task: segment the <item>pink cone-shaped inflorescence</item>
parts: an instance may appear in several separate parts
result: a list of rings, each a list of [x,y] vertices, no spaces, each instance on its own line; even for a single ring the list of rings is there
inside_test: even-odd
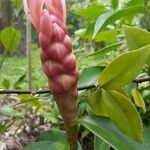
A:
[[[25,12],[29,19],[32,23],[39,34],[39,40],[41,48],[41,57],[42,67],[44,72],[48,78],[48,82],[50,90],[53,94],[55,98],[59,108],[61,112],[65,123],[66,129],[69,132],[73,132],[68,127],[74,125],[76,121],[77,89],[77,82],[79,75],[76,65],[76,60],[74,55],[72,52],[72,45],[71,40],[67,33],[66,22],[66,9],[65,0],[24,0],[24,4]],[[70,134],[68,138],[73,138]],[[76,130],[75,128],[72,130]],[[71,140],[73,139],[68,139]]]

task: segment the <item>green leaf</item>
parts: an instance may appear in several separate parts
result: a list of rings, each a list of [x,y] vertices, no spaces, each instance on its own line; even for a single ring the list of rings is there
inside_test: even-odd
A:
[[[116,89],[114,90],[118,92],[127,98],[130,98],[127,92],[126,88],[123,87],[119,89]]]
[[[13,87],[16,89],[20,89],[20,83],[21,85],[24,81],[25,83],[26,73],[26,72],[20,76],[14,84]]]
[[[21,10],[23,7],[23,1],[19,0],[12,0],[13,4],[14,4],[18,11],[22,11]]]
[[[105,12],[105,8],[102,4],[94,2],[95,3],[91,3],[87,8],[83,9],[84,8],[77,10],[76,14],[80,16],[85,18],[87,21],[91,21],[95,20],[98,16]]]
[[[122,132],[140,142],[143,142],[143,128],[141,119],[139,114],[132,102],[127,98],[123,95],[116,91],[109,91],[109,93],[108,93],[104,90],[102,90],[102,97],[104,104],[105,111],[106,111],[109,117],[112,121]]]
[[[56,143],[58,142],[63,144],[67,145],[67,141],[66,136],[64,131],[55,129],[51,129],[51,130],[45,132],[40,135],[39,140],[40,141],[48,141]],[[80,143],[78,141],[78,150],[82,150]]]
[[[108,31],[103,31],[96,35],[98,36],[95,37],[95,41],[98,42],[105,42],[105,44],[109,45],[114,43],[117,42],[117,31],[113,30],[106,30]]]
[[[94,65],[97,63],[95,62],[100,62],[101,59],[102,61],[102,56],[103,56],[107,53],[113,51],[115,51],[122,43],[121,41],[120,43],[116,43],[109,46],[103,48],[99,50],[94,53],[90,54],[86,56],[81,57],[79,60],[80,65]]]
[[[85,33],[81,36],[81,38],[90,39],[91,39],[93,34],[94,28],[95,23],[93,22],[91,23],[90,23],[86,29]]]
[[[119,0],[111,0],[111,4],[114,9],[118,8],[118,6]]]
[[[94,39],[95,37],[100,31],[101,30],[108,25],[111,24],[119,19],[120,19],[126,16],[139,13],[145,13],[143,14],[147,13],[147,10],[143,7],[145,6],[135,6],[127,8],[111,13],[106,13],[100,16],[97,20],[95,24],[94,32],[93,37]]]
[[[23,118],[24,116],[24,112],[20,112],[16,111],[13,107],[8,106],[4,106],[0,108],[0,113],[1,113],[6,116],[10,117],[14,117]]]
[[[2,83],[2,84],[5,89],[9,89],[10,87],[10,81],[8,79],[4,79]]]
[[[143,5],[143,1],[139,0],[131,0],[127,3],[126,7],[129,7],[137,5]]]
[[[150,146],[150,127],[148,127],[144,129],[144,137],[145,143],[143,143],[147,146],[147,150],[148,150],[148,149]]]
[[[21,102],[18,102],[17,105],[22,104],[28,103],[32,106],[36,106],[38,108],[42,107],[42,103],[40,101],[39,97],[28,97],[30,98],[21,99]]]
[[[94,136],[94,150],[109,150],[110,148],[110,146],[104,141],[99,138],[100,137]]]
[[[137,142],[130,138],[126,136],[121,132],[115,126],[110,120],[110,119],[102,117],[91,116],[88,116],[81,118],[79,121],[84,127],[88,129],[92,132],[98,137],[110,145],[115,149],[120,150],[149,150],[149,146],[148,142],[150,138],[148,138],[149,136],[149,129],[145,137],[148,141],[145,142],[147,143],[141,144],[137,143]]]
[[[128,48],[131,50],[139,49],[140,48],[150,44],[150,32],[147,31],[140,28],[128,26],[124,26],[125,34],[126,39]],[[149,56],[147,63],[150,64],[150,58]]]
[[[142,137],[142,129],[143,131],[141,119],[136,109],[130,100],[126,97],[120,93],[116,91],[109,91],[109,93],[102,89],[101,91],[99,90],[96,91],[93,96],[90,100],[89,103],[92,109],[92,111],[95,115],[100,116],[108,116],[113,122],[122,132],[131,137],[141,142],[143,140]],[[135,126],[136,123],[136,128]]]
[[[69,148],[69,146],[63,143],[56,142],[46,141],[42,141],[34,143],[28,145],[24,150],[68,150]]]
[[[99,85],[106,89],[117,89],[126,85],[132,81],[140,72],[143,66],[147,60],[150,54],[150,45],[143,47],[137,50],[131,51],[124,54],[118,57],[111,62],[104,70],[101,74],[99,80]]]
[[[46,141],[57,142],[66,143],[66,141],[65,132],[60,130],[54,129],[52,129],[43,133],[39,136],[39,141]]]
[[[136,105],[141,108],[142,108],[144,113],[146,112],[146,108],[145,103],[142,97],[142,96],[138,90],[139,89],[133,89],[132,91],[132,95]]]
[[[145,46],[150,44],[150,32],[147,31],[140,28],[128,26],[126,26],[124,24],[123,28],[124,26],[125,35],[127,43],[129,49],[132,50],[138,49]]]
[[[91,97],[88,101],[88,102],[91,107],[91,109],[92,113],[93,113],[98,116],[108,116],[108,114],[106,112],[104,105],[104,99],[103,99],[101,91],[98,89],[96,91]]]
[[[100,72],[103,72],[101,71],[105,68],[104,67],[94,66],[96,67],[91,67],[82,69],[80,72],[80,78],[78,82],[78,86],[80,87],[87,86],[93,84],[95,84],[99,76]]]
[[[8,27],[6,28],[1,31],[0,38],[2,43],[6,49],[7,50],[11,53],[12,53],[16,50],[19,45],[21,37],[21,35],[19,31],[15,28],[11,27]]]

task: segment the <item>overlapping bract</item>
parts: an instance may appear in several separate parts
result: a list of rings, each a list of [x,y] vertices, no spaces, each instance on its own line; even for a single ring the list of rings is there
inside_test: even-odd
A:
[[[70,38],[67,34],[66,23],[66,9],[65,0],[24,0],[24,4],[25,12],[31,22],[39,33],[39,39],[41,47],[41,58],[43,70],[47,76],[49,80],[49,87],[53,94],[67,94],[73,87],[75,90],[78,77],[78,71],[76,67],[76,61],[75,57],[72,53],[72,46]],[[45,9],[42,8],[44,7]]]

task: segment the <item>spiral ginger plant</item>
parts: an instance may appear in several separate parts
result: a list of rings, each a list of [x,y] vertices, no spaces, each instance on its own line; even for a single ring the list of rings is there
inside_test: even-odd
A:
[[[65,0],[24,0],[24,7],[26,15],[32,23],[39,34],[39,40],[41,48],[41,57],[42,67],[44,72],[48,78],[48,82],[49,88],[53,95],[63,118],[68,142],[71,150],[76,150],[77,148],[78,125],[77,124],[77,95],[78,97],[77,88],[77,82],[79,77],[79,73],[76,64],[76,60],[74,55],[72,52],[72,45],[71,40],[67,33],[66,20],[66,7]]]

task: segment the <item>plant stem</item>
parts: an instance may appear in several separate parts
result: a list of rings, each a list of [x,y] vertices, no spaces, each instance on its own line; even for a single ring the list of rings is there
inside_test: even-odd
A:
[[[31,29],[31,24],[27,19],[27,32],[26,30],[27,34],[27,56],[28,66],[27,70],[28,76],[28,89],[31,90],[32,88],[32,57],[31,52],[32,44]]]
[[[1,70],[4,62],[6,58],[8,51],[5,51],[2,59],[0,63],[0,70]]]
[[[68,128],[69,129],[66,128],[67,137],[69,144],[70,150],[77,150],[78,148],[78,144],[77,140],[78,136],[78,127],[77,122],[76,124]]]
[[[57,105],[60,111],[64,122],[64,126],[66,131],[67,140],[70,147],[70,150],[77,150],[78,146],[78,131],[77,114],[77,101],[78,93],[76,87],[77,86],[75,86],[70,89],[69,93],[67,93],[63,95],[53,94],[55,98]]]

